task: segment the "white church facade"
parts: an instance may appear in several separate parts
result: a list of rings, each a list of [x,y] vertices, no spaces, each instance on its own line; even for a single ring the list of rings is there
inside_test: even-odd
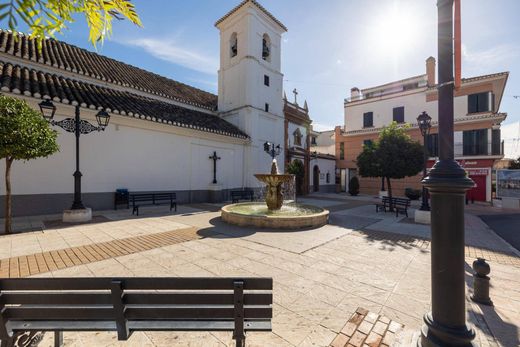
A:
[[[95,114],[102,108],[111,115],[109,126],[103,131],[80,136],[80,158],[84,204],[96,210],[113,209],[115,189],[127,189],[131,192],[176,191],[178,203],[208,202],[227,200],[229,190],[249,188],[258,189],[261,185],[252,174],[269,171],[271,157],[264,152],[264,142],[279,144],[283,149],[277,158],[281,172],[284,168],[286,151],[283,79],[281,68],[281,39],[286,27],[256,1],[245,0],[214,24],[220,30],[220,68],[218,74],[218,96],[138,68],[56,40],[46,39],[40,52],[34,41],[21,34],[16,41],[10,31],[0,31],[0,93],[24,99],[36,110],[43,99],[51,100],[57,108],[55,120],[73,117],[76,105],[80,107],[81,118],[95,124]],[[56,213],[69,208],[73,197],[73,174],[75,163],[75,136],[55,126],[58,132],[59,152],[47,158],[14,163],[12,169],[13,215],[23,215]],[[219,159],[216,164],[216,184],[213,175],[213,162],[210,158],[215,151]],[[4,204],[5,186],[0,187],[0,205]],[[0,171],[5,172],[5,165],[2,161]]]

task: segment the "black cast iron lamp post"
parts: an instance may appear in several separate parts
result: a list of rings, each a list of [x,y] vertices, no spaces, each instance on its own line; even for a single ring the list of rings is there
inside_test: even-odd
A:
[[[452,346],[462,347],[477,346],[472,342],[475,337],[475,330],[466,323],[465,267],[464,200],[466,191],[474,185],[473,181],[467,177],[464,170],[454,159],[454,109],[453,46],[453,0],[438,0],[438,70],[439,159],[422,182],[430,192],[431,198],[431,284],[432,310],[424,316],[424,324],[421,330],[421,336],[418,340],[418,346],[427,347]]]
[[[56,106],[48,99],[41,102],[39,105],[42,115],[50,124],[59,126],[66,131],[75,133],[76,141],[76,169],[73,175],[74,177],[74,199],[71,210],[84,210],[85,208],[82,202],[81,195],[81,180],[82,174],[79,169],[80,165],[79,150],[79,139],[81,134],[87,134],[94,131],[104,131],[108,124],[111,116],[105,111],[101,110],[96,114],[96,118],[98,125],[97,127],[86,121],[80,119],[80,109],[79,105],[75,105],[75,118],[67,118],[60,121],[55,121],[54,117],[56,110]]]
[[[423,137],[424,155],[423,172],[423,179],[426,178],[427,170],[428,151],[427,144],[427,138],[430,132],[431,126],[431,118],[426,112],[422,112],[417,118],[418,125],[421,133]],[[428,201],[428,195],[427,197],[428,192],[425,186],[423,184],[422,191],[422,203],[420,209],[422,211],[430,211],[430,207]]]
[[[279,144],[275,146],[275,144],[274,143],[266,142],[264,144],[264,151],[269,154],[272,158],[274,160],[276,156],[278,156],[281,152],[281,148]]]
[[[215,184],[217,184],[216,173],[216,166],[217,160],[220,160],[221,158],[217,156],[216,151],[214,151],[213,155],[209,157],[209,159],[213,160],[213,179],[212,183]]]

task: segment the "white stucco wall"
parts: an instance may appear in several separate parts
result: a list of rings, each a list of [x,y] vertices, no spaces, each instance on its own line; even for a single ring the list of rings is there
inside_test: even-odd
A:
[[[310,178],[309,182],[311,190],[309,191],[313,192],[314,172],[314,167],[317,165],[320,171],[320,176],[319,185],[322,186],[328,185],[335,186],[335,160],[319,158],[316,159],[311,159],[310,164]],[[327,173],[329,173],[329,183],[326,182]]]
[[[111,192],[118,188],[127,188],[132,191],[193,190],[206,190],[212,181],[213,161],[208,158],[215,150],[221,158],[217,163],[217,179],[224,189],[242,187],[243,145],[233,141],[211,139],[210,133],[200,133],[189,136],[172,133],[173,126],[112,115],[110,124],[104,132],[94,132],[80,137],[80,169],[83,173],[82,182],[82,191],[86,193],[93,192]],[[73,193],[73,173],[75,169],[75,137],[73,133],[68,133],[58,127],[53,127],[59,131],[58,142],[61,150],[52,156],[24,162],[15,162],[12,168],[12,191],[13,195]],[[84,110],[81,117],[95,124],[92,111]],[[5,194],[5,185],[0,185],[0,195]],[[2,160],[0,170],[5,171],[5,164]],[[64,109],[64,105],[57,105],[59,109]],[[64,117],[56,116],[57,121]]]

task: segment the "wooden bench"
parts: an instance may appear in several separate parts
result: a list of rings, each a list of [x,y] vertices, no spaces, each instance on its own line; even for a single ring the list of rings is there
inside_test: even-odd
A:
[[[407,218],[408,214],[407,210],[411,203],[411,200],[407,198],[392,198],[392,204],[394,208],[396,213],[397,218],[400,212],[404,212]]]
[[[376,212],[378,212],[382,209],[385,213],[390,207],[390,198],[386,196],[383,196],[380,202],[378,202],[375,204],[376,208]]]
[[[273,278],[20,278],[18,279],[0,279],[0,338],[2,347],[12,346],[20,334],[37,331],[54,332],[55,346],[61,346],[63,338],[62,331],[117,331],[118,340],[127,340],[133,331],[232,331],[237,346],[244,347],[245,331],[271,331]]]
[[[241,200],[247,200],[254,201],[254,191],[252,190],[238,190],[234,191],[230,191],[232,203],[237,203]]]
[[[136,213],[136,215],[139,215],[139,206],[164,205],[170,205],[170,211],[174,208],[177,212],[176,193],[140,193],[138,194],[131,194],[130,196],[132,203],[133,211],[132,209],[132,214]]]
[[[404,212],[407,218],[408,214],[407,210],[411,203],[410,199],[406,198],[400,198],[394,197],[390,198],[386,196],[383,196],[380,202],[375,203],[376,209],[376,213],[382,210],[387,213],[387,209],[390,210],[394,209],[396,213],[397,218],[400,212]]]

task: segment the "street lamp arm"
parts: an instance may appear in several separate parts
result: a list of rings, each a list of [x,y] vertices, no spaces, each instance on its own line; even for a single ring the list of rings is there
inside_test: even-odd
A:
[[[52,120],[49,122],[54,126],[58,126],[68,132],[74,133],[76,128],[76,120],[73,118],[67,118],[60,121],[56,121]],[[90,133],[94,131],[103,131],[106,129],[102,126],[97,127],[88,122],[84,120],[80,120],[79,124],[80,134],[86,134]]]

